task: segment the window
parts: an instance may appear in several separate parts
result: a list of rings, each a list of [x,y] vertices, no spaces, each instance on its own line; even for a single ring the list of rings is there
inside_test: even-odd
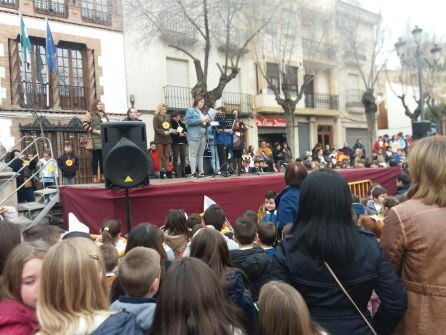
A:
[[[18,4],[18,0],[0,0],[0,6],[8,7],[12,8],[16,8]]]
[[[279,65],[275,63],[267,63],[266,70],[266,76],[270,79],[271,83],[274,87],[279,88],[280,82],[280,76],[279,69]],[[273,93],[273,92],[270,85],[269,88],[269,92],[270,94]]]
[[[82,0],[82,18],[87,21],[90,21],[94,23],[105,24],[110,25],[111,21],[110,8],[107,0]]]
[[[33,108],[38,107],[47,107],[47,97],[48,71],[46,63],[46,54],[43,40],[31,40],[30,61],[30,65],[24,64],[23,53],[21,49],[21,45],[19,44],[20,70],[21,75],[19,89],[21,93],[21,105],[24,106]]]
[[[286,66],[286,81],[288,88],[288,89],[292,94],[296,94],[297,96],[298,88],[298,68],[294,66],[288,66],[290,65]]]
[[[45,14],[48,14],[62,16],[67,16],[67,12],[65,0],[35,0],[35,9],[37,12],[41,12]]]
[[[87,109],[86,100],[86,90],[84,82],[85,77],[84,72],[84,50],[82,46],[62,46],[57,48],[57,56],[59,76],[59,87],[60,105],[62,109]]]

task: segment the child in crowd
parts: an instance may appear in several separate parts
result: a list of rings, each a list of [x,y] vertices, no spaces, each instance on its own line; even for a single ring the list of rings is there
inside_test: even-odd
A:
[[[380,220],[376,219],[376,217],[365,215],[363,215],[359,217],[358,221],[358,225],[364,229],[369,231],[373,233],[377,239],[379,239],[381,235],[383,227],[384,224],[382,220]]]
[[[257,218],[257,222],[259,223],[263,221],[264,222],[268,221],[269,222],[276,222],[277,220],[277,213],[275,201],[277,194],[275,191],[266,191],[264,202],[260,207],[258,211]]]
[[[371,193],[372,199],[367,202],[366,207],[366,213],[369,215],[383,215],[384,211],[384,207],[383,204],[384,200],[387,196],[387,191],[385,188],[379,187],[374,187]]]
[[[49,246],[53,246],[55,244],[60,241],[61,237],[66,231],[59,227],[52,225],[37,225],[26,229],[22,232],[23,240],[27,242],[31,242],[40,240],[46,242]]]
[[[35,310],[37,302],[38,290],[43,259],[48,248],[47,244],[41,241],[34,242],[25,242],[15,247],[8,256],[4,269],[2,280],[2,295],[4,298],[0,303],[0,334],[29,335],[34,334],[39,328]]]
[[[21,243],[22,238],[20,225],[15,224],[11,223],[6,223],[0,222],[0,277],[1,277],[6,260],[9,254],[15,247]]]
[[[291,286],[285,283],[277,281],[271,281],[263,286],[260,293],[259,302],[259,333],[263,335],[287,335],[291,334],[308,335],[328,335],[325,331],[312,321],[308,308],[301,294]]]
[[[125,240],[120,238],[121,234],[121,222],[116,219],[106,219],[102,224],[101,229],[101,233],[96,240],[96,244],[99,246],[104,243],[110,243],[114,245],[118,251],[118,255],[123,256],[126,246]]]
[[[384,206],[384,210],[383,214],[386,218],[389,213],[391,208],[396,206],[400,203],[398,199],[396,197],[388,196],[384,199],[383,206]]]
[[[105,275],[103,271],[105,267],[102,256],[99,249],[94,242],[85,238],[71,238],[59,242],[49,250],[43,262],[37,307],[37,315],[41,329],[38,335],[89,334],[93,335],[118,334],[126,334],[141,335],[145,334],[136,321],[135,316],[127,312],[111,313],[108,309],[107,289]]]
[[[169,210],[165,221],[165,225],[160,229],[164,234],[165,243],[173,250],[176,259],[181,257],[186,247],[190,237],[190,232],[187,226],[186,221],[186,216],[184,211],[178,210]]]
[[[407,193],[410,187],[410,177],[409,175],[405,173],[402,173],[398,175],[396,180],[397,184],[396,196],[397,195],[403,195]]]
[[[127,311],[135,315],[138,323],[145,333],[149,331],[152,325],[156,304],[154,297],[158,291],[160,280],[161,271],[160,262],[160,256],[155,250],[143,247],[136,247],[124,256],[119,266],[119,280],[126,296],[122,296],[110,306],[110,309],[116,311]]]
[[[186,220],[186,224],[189,230],[190,230],[196,225],[201,225],[202,219],[200,215],[196,213],[193,213],[189,215]]]
[[[254,247],[254,242],[257,236],[257,225],[255,221],[245,217],[241,217],[236,220],[234,227],[234,235],[240,247],[240,250],[231,250],[230,253],[231,259],[235,267],[240,268],[247,276],[250,282],[249,288],[255,301],[256,301],[261,287],[266,281],[266,277],[270,270],[270,263],[266,251],[259,247]]]
[[[158,177],[159,179],[160,173],[160,169],[157,149],[156,144],[152,141],[151,143],[150,141],[149,154],[151,163],[149,167],[149,171],[150,177]]]
[[[270,261],[272,260],[273,256],[276,252],[275,244],[277,239],[277,227],[271,222],[263,222],[257,225],[257,234],[258,236],[257,245],[267,252],[267,254]]]
[[[228,301],[212,270],[201,260],[191,257],[187,257],[179,259],[171,265],[164,278],[158,297],[154,320],[150,335],[177,334],[241,335],[245,333],[237,317],[237,313]]]
[[[104,259],[106,275],[108,287],[111,288],[113,282],[117,277],[117,273],[116,268],[118,265],[118,253],[116,249],[113,245],[109,243],[105,243],[105,244],[100,245],[100,248],[103,259]]]
[[[233,268],[231,263],[227,246],[222,235],[213,229],[201,229],[194,237],[191,244],[191,256],[200,259],[209,266],[216,276],[222,288],[225,288],[225,292],[229,300],[244,313],[244,326],[250,333],[254,334],[256,329],[257,313],[255,309],[251,294],[245,287],[244,278],[244,274],[238,269]]]

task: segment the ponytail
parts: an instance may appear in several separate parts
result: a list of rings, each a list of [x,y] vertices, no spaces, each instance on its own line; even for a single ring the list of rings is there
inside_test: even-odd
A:
[[[107,219],[103,222],[101,230],[102,242],[103,243],[109,243],[116,244],[116,240],[118,237],[121,231],[121,225],[119,220],[115,219]]]

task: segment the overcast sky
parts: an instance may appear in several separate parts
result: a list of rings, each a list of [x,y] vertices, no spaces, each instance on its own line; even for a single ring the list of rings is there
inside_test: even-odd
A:
[[[389,36],[386,45],[386,50],[392,50],[394,44],[400,36],[404,34],[409,23],[412,29],[416,24],[425,31],[435,34],[436,38],[441,38],[442,42],[446,42],[446,2],[439,0],[360,0],[363,7],[374,12],[381,12],[383,17],[384,25],[389,31]],[[392,52],[388,65],[394,67],[398,62],[395,52]]]

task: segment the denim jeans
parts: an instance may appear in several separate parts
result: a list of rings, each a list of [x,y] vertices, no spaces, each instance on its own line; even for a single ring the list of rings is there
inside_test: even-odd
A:
[[[191,172],[193,175],[196,171],[197,167],[200,174],[204,173],[203,161],[203,157],[205,149],[206,143],[206,137],[204,132],[203,131],[201,138],[198,140],[189,140],[189,158],[190,162]]]
[[[220,169],[219,159],[218,158],[216,144],[214,143],[209,143],[209,149],[211,153],[212,157],[211,160],[211,164],[214,174],[218,174],[217,173]]]

